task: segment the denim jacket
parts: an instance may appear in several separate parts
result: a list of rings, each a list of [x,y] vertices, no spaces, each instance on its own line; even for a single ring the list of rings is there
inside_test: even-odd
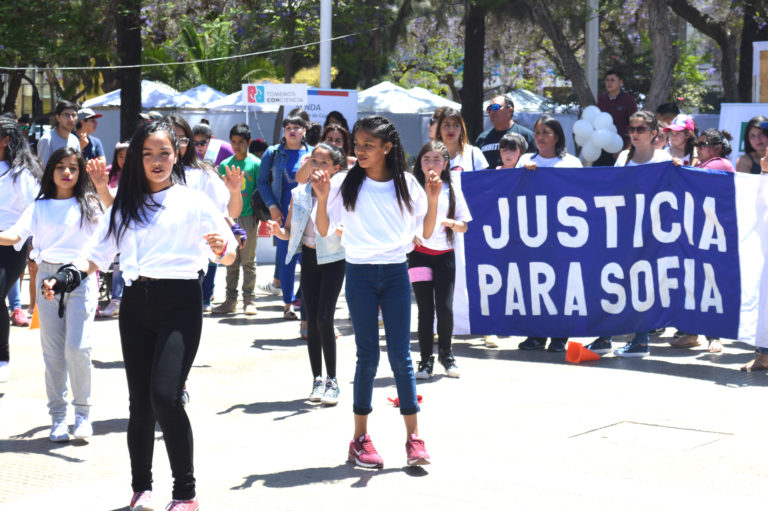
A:
[[[262,157],[259,175],[257,181],[258,190],[267,207],[275,205],[282,209],[280,202],[282,191],[284,173],[288,156],[284,144],[270,146],[265,152]],[[305,144],[302,145],[308,154],[313,148]]]
[[[290,237],[286,257],[286,265],[300,247],[304,231],[307,226],[313,206],[311,182],[304,185],[299,185],[293,192],[293,207],[291,221]],[[317,264],[325,264],[345,259],[345,251],[341,244],[341,237],[334,232],[325,237],[316,233]]]

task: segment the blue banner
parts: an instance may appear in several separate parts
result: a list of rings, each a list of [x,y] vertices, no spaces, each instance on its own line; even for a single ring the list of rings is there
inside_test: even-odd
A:
[[[737,339],[741,296],[738,237],[733,174],[661,163],[631,167],[553,168],[498,170],[462,173],[462,188],[474,220],[465,236],[466,282],[468,294],[471,333],[551,337],[617,335],[673,326],[685,332]]]

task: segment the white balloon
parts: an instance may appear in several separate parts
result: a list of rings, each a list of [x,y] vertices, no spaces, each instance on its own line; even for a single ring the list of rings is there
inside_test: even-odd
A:
[[[608,128],[611,132],[615,134],[617,133],[617,129],[615,125],[613,124],[611,124]]]
[[[613,118],[608,112],[602,112],[597,115],[593,121],[593,126],[597,129],[606,129],[613,124]]]
[[[590,131],[588,135],[584,136],[577,134],[574,135],[574,138],[577,145],[582,146],[588,142],[592,139],[592,131]]]
[[[601,150],[599,147],[595,146],[593,142],[589,140],[582,148],[581,155],[586,161],[593,162],[599,158],[601,154]]]
[[[586,120],[582,119],[575,122],[572,129],[575,136],[587,137],[591,138],[593,130],[592,124]]]
[[[616,134],[612,134],[611,138],[610,143],[603,148],[608,152],[614,154],[619,152],[623,149],[624,143],[623,139],[620,135]]]
[[[603,128],[595,131],[591,139],[593,144],[598,147],[605,150],[612,140],[613,133],[607,129]]]
[[[582,114],[582,119],[592,123],[597,115],[599,115],[600,111],[598,107],[594,105],[588,105],[584,110]]]

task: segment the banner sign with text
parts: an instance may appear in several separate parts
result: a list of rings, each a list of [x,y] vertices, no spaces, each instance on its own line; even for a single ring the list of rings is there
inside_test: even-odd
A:
[[[559,337],[627,334],[671,325],[684,332],[749,340],[755,336],[760,286],[764,257],[760,239],[765,207],[759,204],[761,177],[683,167],[665,163],[631,167],[555,168],[496,170],[461,173],[461,185],[473,218],[463,244],[470,333]]]
[[[300,106],[307,103],[307,84],[242,84],[242,91],[244,103],[249,106],[259,106],[270,105]]]

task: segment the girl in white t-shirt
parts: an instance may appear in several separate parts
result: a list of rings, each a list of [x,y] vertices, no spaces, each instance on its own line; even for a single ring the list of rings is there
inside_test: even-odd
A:
[[[33,202],[39,191],[39,180],[41,173],[39,162],[30,151],[26,135],[23,134],[16,122],[6,117],[0,117],[0,232],[6,230],[16,222],[26,207]],[[18,251],[11,247],[0,246],[0,382],[7,382],[10,377],[9,337],[10,333],[10,317],[6,302],[7,295],[23,273],[29,245],[28,241]]]
[[[488,168],[487,160],[480,149],[471,145],[468,140],[465,124],[460,112],[451,108],[446,108],[440,116],[437,125],[436,133],[437,141],[444,143],[450,155],[450,170],[461,171],[469,171],[480,170]]]
[[[315,171],[312,178],[317,201],[314,217],[318,234],[322,237],[334,232],[337,226],[343,226],[342,244],[345,250],[346,266],[346,300],[354,327],[357,356],[353,395],[354,435],[348,449],[348,461],[364,467],[383,467],[383,462],[373,445],[367,430],[368,415],[372,410],[372,391],[380,354],[377,314],[380,306],[383,316],[388,358],[395,378],[401,415],[404,419],[407,434],[406,449],[408,465],[429,464],[429,456],[418,434],[417,414],[419,410],[413,368],[410,357],[410,285],[406,260],[413,247],[414,236],[430,238],[434,229],[439,195],[442,185],[439,177],[433,172],[429,173],[425,189],[407,169],[403,147],[393,123],[382,116],[370,116],[356,121],[353,135],[357,163],[347,174],[341,173],[329,179],[327,171]]]
[[[86,164],[79,150],[66,147],[56,150],[49,158],[42,177],[39,195],[10,229],[0,233],[0,245],[22,245],[30,236],[34,237],[34,247],[29,257],[38,264],[37,285],[57,272],[62,265],[74,259],[93,234],[103,209],[86,169]],[[41,342],[45,367],[45,378],[48,407],[52,422],[49,439],[54,442],[65,442],[70,440],[67,422],[67,376],[71,384],[75,413],[74,438],[88,440],[92,434],[90,419],[91,395],[91,331],[98,300],[98,286],[95,276],[88,276],[71,294],[61,296],[57,303],[41,299],[38,305]]]
[[[76,288],[80,277],[109,267],[118,251],[125,284],[119,319],[120,337],[130,400],[127,439],[131,465],[133,495],[130,509],[151,509],[152,463],[156,423],[161,427],[174,479],[173,500],[166,509],[170,511],[194,511],[198,509],[192,455],[192,430],[182,402],[182,389],[197,352],[202,328],[201,276],[209,258],[227,265],[234,261],[236,242],[222,214],[202,192],[183,186],[184,170],[179,160],[179,145],[172,127],[161,121],[141,126],[132,138],[112,208],[101,220],[91,241],[73,266],[64,267],[50,279],[43,282],[43,295],[51,300],[55,292]]]
[[[669,153],[663,150],[654,148],[654,141],[659,133],[658,121],[656,115],[648,111],[640,110],[630,116],[628,131],[631,144],[629,149],[622,151],[618,157],[615,166],[635,166],[672,160]],[[648,345],[650,332],[637,332],[631,341],[624,346],[613,351],[616,356],[627,358],[637,358],[649,355]],[[587,348],[601,355],[612,352],[612,337],[599,337],[587,346]]]
[[[419,241],[413,251],[408,254],[409,275],[416,299],[418,310],[418,334],[421,357],[415,377],[420,380],[432,378],[434,363],[433,351],[434,339],[433,321],[437,318],[438,348],[438,359],[449,377],[460,377],[460,372],[452,352],[451,339],[453,328],[453,300],[456,268],[454,249],[455,234],[467,232],[467,223],[472,219],[461,189],[453,186],[449,167],[449,156],[447,148],[440,142],[432,141],[424,145],[417,156],[413,172],[420,184],[425,185],[427,173],[433,172],[439,175],[442,181],[442,187],[438,200],[436,225],[431,237]]]

